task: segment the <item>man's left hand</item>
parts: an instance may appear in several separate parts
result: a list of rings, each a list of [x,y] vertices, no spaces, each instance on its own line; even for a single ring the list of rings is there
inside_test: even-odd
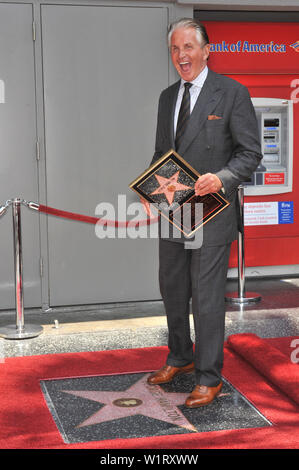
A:
[[[223,186],[221,180],[214,174],[210,173],[206,173],[206,174],[200,176],[196,182],[195,185],[195,194],[201,196],[203,196],[210,193],[214,193],[219,192],[222,187]]]

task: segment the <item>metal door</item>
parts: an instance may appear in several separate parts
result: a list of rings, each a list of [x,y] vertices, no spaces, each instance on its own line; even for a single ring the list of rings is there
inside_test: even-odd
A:
[[[97,204],[105,202],[114,206],[117,220],[123,203],[126,207],[137,199],[127,185],[145,169],[151,160],[154,149],[155,132],[158,98],[162,89],[168,86],[168,54],[165,36],[168,20],[168,8],[156,5],[147,7],[138,2],[138,6],[123,7],[117,6],[41,5],[44,84],[47,189],[47,205],[81,214],[94,216]],[[160,295],[158,290],[157,239],[131,238],[116,230],[115,238],[100,239],[95,235],[95,226],[48,216],[49,272],[50,306],[158,299]]]
[[[36,122],[35,99],[34,48],[32,31],[33,17],[33,6],[29,4],[16,4],[0,3],[0,180],[0,204],[11,198],[19,197],[28,200],[38,200],[38,184],[36,152]],[[39,265],[39,224],[37,215],[24,208],[22,215],[24,279],[24,307],[35,307],[41,305],[41,283]],[[14,291],[14,273],[12,220],[11,210],[0,219],[0,231],[1,235],[0,252],[0,309],[6,309],[15,308]]]

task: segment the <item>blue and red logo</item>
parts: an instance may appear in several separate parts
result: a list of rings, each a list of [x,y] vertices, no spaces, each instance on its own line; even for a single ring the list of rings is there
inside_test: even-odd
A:
[[[299,52],[299,40],[296,41],[296,42],[290,45],[290,47],[291,47],[297,52]]]

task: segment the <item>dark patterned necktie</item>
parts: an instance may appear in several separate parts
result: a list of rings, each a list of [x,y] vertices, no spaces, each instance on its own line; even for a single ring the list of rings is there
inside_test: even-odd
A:
[[[175,142],[176,150],[178,149],[184,134],[190,115],[190,91],[189,91],[192,85],[191,83],[187,82],[184,85],[185,88],[182,100],[178,118],[177,125]]]

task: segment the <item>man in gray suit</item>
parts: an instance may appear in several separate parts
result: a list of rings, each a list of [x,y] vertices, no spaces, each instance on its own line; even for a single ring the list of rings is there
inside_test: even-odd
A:
[[[221,191],[231,205],[203,226],[203,242],[201,248],[187,249],[183,240],[159,238],[159,274],[160,288],[167,316],[169,339],[169,352],[165,366],[147,379],[149,384],[167,383],[179,374],[195,371],[196,386],[184,405],[193,408],[208,404],[219,394],[222,384],[223,349],[225,318],[225,289],[231,242],[236,239],[238,231],[237,189],[239,184],[249,178],[262,159],[255,112],[247,88],[232,79],[215,73],[207,67],[210,45],[205,28],[192,19],[183,19],[170,26],[168,36],[171,58],[181,80],[161,92],[159,103],[155,152],[152,163],[173,147],[201,175],[195,185],[196,194],[201,196]],[[189,311],[191,297],[195,331],[195,351],[190,336]],[[184,100],[183,128],[179,116],[180,106]],[[188,107],[186,112],[186,94]]]

